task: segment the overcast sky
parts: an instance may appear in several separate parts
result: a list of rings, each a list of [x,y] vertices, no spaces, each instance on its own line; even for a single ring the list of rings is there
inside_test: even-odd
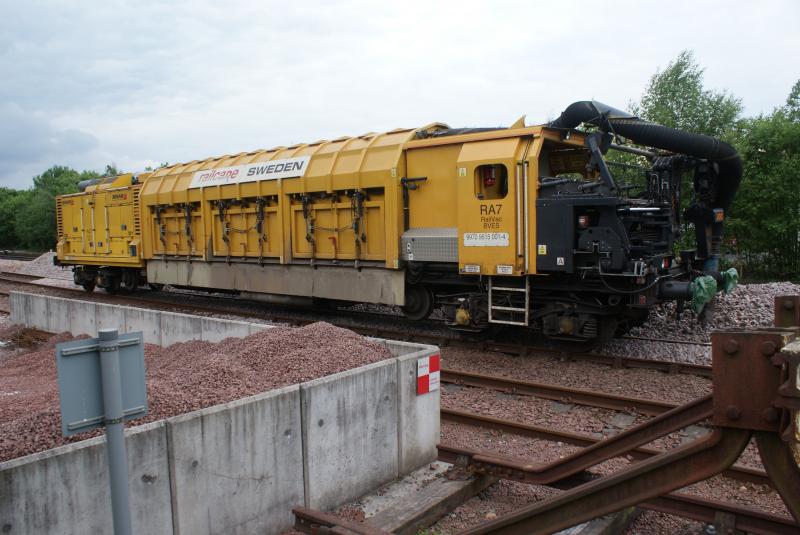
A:
[[[746,1],[597,2],[545,1],[506,2],[370,1],[317,2],[217,1],[36,1],[0,0],[0,186],[29,187],[33,176],[56,164],[101,171],[109,162],[126,171],[242,151],[441,122],[456,126],[508,126],[524,113],[532,125],[554,117],[572,101],[594,99],[622,108],[640,96],[651,75],[685,49],[694,49],[709,88],[724,89],[741,98],[749,116],[781,106],[800,73],[800,1]]]

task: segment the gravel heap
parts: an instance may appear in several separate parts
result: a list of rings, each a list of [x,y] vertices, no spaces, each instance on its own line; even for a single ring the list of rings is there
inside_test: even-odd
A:
[[[146,343],[145,350],[149,412],[147,416],[128,425],[138,425],[351,369],[391,357],[388,349],[348,330],[320,322],[298,328],[276,327],[242,338],[230,338],[217,343],[194,341],[176,344],[165,348]],[[34,350],[0,349],[0,462],[98,435],[98,430],[67,439],[61,436],[54,344],[73,338],[65,333],[49,337],[41,343],[32,342],[29,330],[13,327],[0,330],[0,341],[17,341],[21,345],[35,345]]]
[[[713,330],[762,326],[772,326],[774,318],[774,297],[784,295],[800,295],[800,285],[788,281],[762,284],[744,284],[739,286],[730,294],[718,294],[713,314],[710,318],[700,319],[687,307],[677,319],[675,302],[670,302],[653,309],[647,322],[640,327],[633,329],[629,334],[633,336],[673,339],[697,342],[710,342]],[[650,342],[638,340],[615,339],[599,348],[599,352],[625,356],[641,357],[709,365],[710,361],[710,348],[706,346],[682,345]]]

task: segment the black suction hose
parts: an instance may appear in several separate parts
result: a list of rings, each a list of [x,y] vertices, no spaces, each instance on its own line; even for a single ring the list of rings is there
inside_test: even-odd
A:
[[[580,101],[572,104],[563,111],[559,118],[549,124],[551,128],[572,129],[583,123],[593,124],[605,131],[621,135],[638,144],[708,160],[718,165],[719,176],[712,208],[721,208],[727,211],[733,200],[740,184],[742,175],[742,161],[736,150],[729,144],[717,138],[700,134],[691,133],[649,122],[625,112],[595,101]]]

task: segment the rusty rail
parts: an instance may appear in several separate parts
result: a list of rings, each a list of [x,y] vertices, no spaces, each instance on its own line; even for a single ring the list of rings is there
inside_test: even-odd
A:
[[[554,400],[564,401],[572,403],[621,411],[635,410],[645,415],[656,415],[664,413],[678,405],[672,403],[594,392],[548,384],[531,382],[484,374],[448,369],[441,369],[441,382],[465,386],[488,388],[511,394],[525,395]]]
[[[552,348],[523,344],[502,343],[493,341],[479,344],[482,349],[508,354],[523,356],[528,356],[532,354],[540,354],[560,358],[567,361],[575,361],[590,362],[607,366],[617,369],[629,368],[634,369],[646,369],[671,374],[685,374],[711,378],[711,367],[702,365],[635,357],[629,357],[596,353],[569,353]]]
[[[631,340],[635,340],[651,342],[664,343],[680,345],[693,345],[705,347],[710,347],[712,343],[706,342],[699,342],[682,340],[663,338],[651,337],[635,336],[625,335],[620,337],[622,339]]]
[[[709,524],[715,524],[719,519],[721,514],[725,516],[729,527],[746,533],[770,535],[781,534],[800,534],[800,528],[790,518],[766,513],[760,510],[748,507],[676,492],[663,497],[654,498],[640,505],[640,507],[650,510],[682,517]]]
[[[749,533],[760,534],[800,534],[800,529],[788,518],[770,514],[745,506],[721,502],[683,493],[673,493],[666,496],[655,498],[638,505],[642,508],[683,517],[706,523],[715,523],[720,513],[725,514],[732,527]],[[292,510],[295,516],[295,529],[311,535],[325,535],[329,534],[346,535],[386,535],[386,532],[368,522],[354,522],[343,520],[330,514],[303,507],[297,507]],[[551,486],[564,490],[569,490],[593,480],[593,476],[585,472],[552,484]]]
[[[734,464],[752,437],[756,438],[762,460],[773,485],[777,489],[794,520],[779,526],[758,525],[758,517],[740,521],[730,513],[731,505],[715,504],[731,529],[744,529],[756,533],[800,533],[800,378],[800,341],[795,341],[799,327],[720,331],[712,334],[713,395],[711,399],[713,434],[656,455],[617,472],[578,486],[555,497],[532,505],[467,531],[469,535],[484,533],[550,533],[589,519],[636,504],[656,502],[678,514],[690,514],[704,504],[696,502],[663,505],[673,491],[724,472]],[[776,298],[775,325],[800,324],[797,310],[800,306],[800,297]],[[497,468],[504,478],[521,476],[507,466]],[[558,462],[536,470],[537,474],[558,469]],[[652,436],[645,421],[637,431]],[[477,458],[477,467],[483,461],[492,460]],[[675,412],[687,411],[687,407],[680,407]]]
[[[30,261],[34,260],[44,253],[23,252],[19,251],[0,251],[0,259],[15,260],[26,261]]]
[[[704,438],[642,461],[620,471],[576,487],[555,497],[524,508],[466,531],[463,535],[475,535],[488,533],[546,535],[599,516],[667,494],[677,489],[716,475],[732,464],[739,456],[750,440],[750,433],[742,429],[726,432],[717,431]]]
[[[438,444],[439,460],[465,467],[476,472],[503,477],[510,471],[516,481],[535,484],[543,484],[548,480],[552,482],[563,478],[565,468],[571,468],[565,471],[573,474],[616,456],[629,455],[637,460],[647,459],[664,451],[641,446],[651,441],[650,436],[638,426],[607,439],[599,439],[591,436],[525,424],[452,409],[441,409],[441,416],[444,421],[502,431],[526,437],[567,443],[588,448],[549,465],[528,464],[523,459],[474,451],[449,444]],[[691,411],[663,420],[650,428],[650,434],[668,433],[694,423],[695,419],[710,416],[710,398],[700,398]],[[735,465],[723,472],[726,477],[761,485],[770,485],[771,481],[764,471]],[[562,473],[555,473],[556,466]]]

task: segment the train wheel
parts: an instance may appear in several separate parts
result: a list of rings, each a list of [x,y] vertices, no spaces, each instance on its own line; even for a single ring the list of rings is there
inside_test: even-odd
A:
[[[148,283],[149,289],[152,291],[160,291],[164,288],[164,284],[156,283]]]
[[[90,281],[92,282],[85,282],[81,284],[81,285],[85,291],[89,292],[93,292],[94,291],[96,286],[94,281]]]
[[[406,287],[405,298],[406,304],[403,308],[403,313],[408,319],[415,320],[421,320],[427,318],[432,313],[434,306],[434,296],[432,291],[428,287],[421,285],[410,285]]]

